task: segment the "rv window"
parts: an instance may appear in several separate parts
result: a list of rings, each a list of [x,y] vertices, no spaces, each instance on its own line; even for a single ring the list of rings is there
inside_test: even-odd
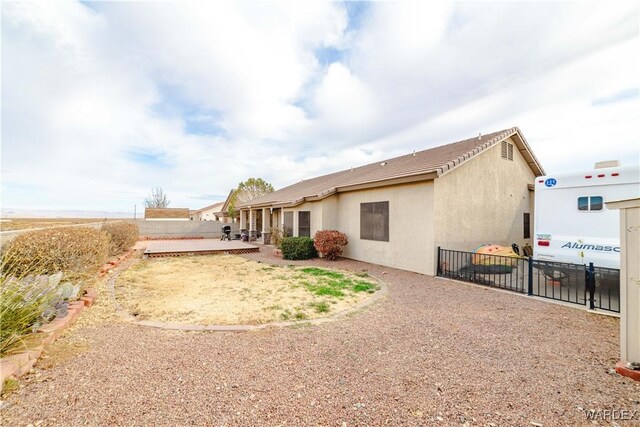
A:
[[[588,197],[579,197],[578,200],[578,210],[583,211],[588,211]]]
[[[590,210],[593,211],[598,211],[603,209],[603,198],[600,196],[594,196],[590,197]]]
[[[599,196],[592,196],[588,197],[584,196],[578,198],[578,211],[599,211],[603,210],[603,197]]]

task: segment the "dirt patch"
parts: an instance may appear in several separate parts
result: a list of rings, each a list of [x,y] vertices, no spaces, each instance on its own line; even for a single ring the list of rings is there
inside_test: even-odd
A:
[[[216,255],[142,260],[121,275],[115,285],[116,298],[125,309],[142,320],[155,320],[180,323],[207,324],[262,324],[276,321],[309,319],[328,316],[357,304],[379,289],[379,283],[364,274],[341,272],[312,267],[280,266],[256,262],[234,255]]]

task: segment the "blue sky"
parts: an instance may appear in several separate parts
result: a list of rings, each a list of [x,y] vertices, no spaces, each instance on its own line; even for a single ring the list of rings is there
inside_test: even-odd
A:
[[[237,183],[249,177],[263,177],[277,188],[307,178],[518,125],[548,172],[588,168],[598,160],[619,159],[624,163],[639,162],[640,66],[639,3],[635,2],[276,2],[58,2],[2,3],[2,208],[132,211],[155,186],[163,187],[175,207],[199,208],[223,199]]]

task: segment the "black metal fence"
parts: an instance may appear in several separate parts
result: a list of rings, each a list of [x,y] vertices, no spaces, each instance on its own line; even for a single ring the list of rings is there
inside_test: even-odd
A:
[[[438,248],[437,276],[450,278],[489,286],[580,305],[587,305],[591,308],[620,313],[620,297],[619,270],[615,269],[567,263],[544,261],[523,257],[517,258],[444,249]]]

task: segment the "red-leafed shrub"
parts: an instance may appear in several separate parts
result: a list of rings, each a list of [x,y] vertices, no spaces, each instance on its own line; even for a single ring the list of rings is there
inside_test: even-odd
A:
[[[322,254],[323,257],[329,260],[334,260],[342,254],[344,245],[345,247],[348,243],[348,239],[346,235],[336,230],[321,230],[316,233],[314,237],[314,245],[317,251]]]

